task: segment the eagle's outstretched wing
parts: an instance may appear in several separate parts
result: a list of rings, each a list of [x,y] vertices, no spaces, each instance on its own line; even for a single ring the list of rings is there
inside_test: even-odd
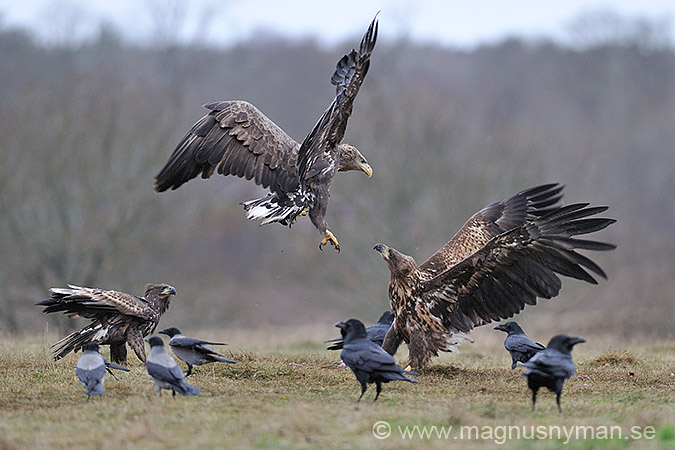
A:
[[[300,180],[305,180],[318,174],[337,163],[336,147],[343,140],[348,120],[352,112],[353,102],[369,69],[371,54],[376,42],[378,27],[377,17],[375,17],[363,37],[358,52],[354,49],[339,60],[334,73],[331,79],[331,83],[336,86],[336,95],[333,101],[314,126],[301,145],[298,156],[298,172]]]
[[[216,171],[223,175],[232,175],[249,180],[253,179],[255,183],[281,196],[296,189],[299,185],[296,165],[300,144],[290,137],[277,125],[252,104],[242,100],[212,102],[204,106],[211,112],[196,123],[180,142],[165,165],[155,178],[155,191],[160,192],[170,189],[175,189],[200,174],[202,178],[208,178]]]
[[[69,288],[50,288],[51,298],[35,304],[39,306],[46,306],[43,313],[49,313],[62,311],[72,317],[79,317],[93,319],[116,313],[138,317],[144,320],[157,320],[159,315],[145,299],[127,293],[111,290],[107,290],[69,285]]]
[[[492,239],[482,248],[461,262],[430,280],[421,283],[417,296],[417,300],[427,305],[431,314],[439,319],[448,330],[467,332],[475,326],[508,318],[523,309],[526,304],[535,305],[537,297],[550,298],[557,295],[561,287],[561,281],[557,274],[597,284],[588,270],[606,279],[605,272],[595,263],[574,250],[579,249],[602,251],[614,249],[615,245],[572,237],[601,230],[614,223],[615,219],[590,217],[607,210],[607,206],[591,207],[583,203],[558,207],[538,218]]]
[[[442,247],[418,267],[427,279],[435,277],[452,266],[460,262],[480,249],[492,239],[511,229],[522,226],[528,221],[540,216],[550,211],[552,206],[562,198],[563,185],[552,183],[534,187],[524,190],[505,200],[493,203],[480,210],[467,220],[460,230]]]

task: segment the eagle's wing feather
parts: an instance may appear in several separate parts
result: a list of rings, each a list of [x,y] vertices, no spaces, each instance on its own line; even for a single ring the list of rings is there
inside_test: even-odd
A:
[[[47,313],[63,311],[72,316],[78,316],[84,318],[99,318],[110,313],[118,313],[141,318],[145,320],[157,320],[158,314],[145,299],[127,293],[111,290],[107,290],[69,285],[69,288],[50,288],[51,298],[37,304],[48,307],[42,312]]]
[[[337,163],[336,147],[343,140],[348,120],[352,112],[353,102],[358,92],[370,66],[370,58],[377,38],[378,26],[377,18],[374,18],[362,39],[358,52],[354,49],[339,60],[334,73],[331,79],[331,83],[336,86],[336,95],[333,101],[317,122],[300,147],[298,157],[298,172],[301,180],[309,179]]]
[[[155,190],[159,192],[169,189],[175,189],[200,174],[202,178],[209,178],[215,171],[224,175],[232,175],[250,180],[275,193],[282,194],[295,190],[299,184],[296,167],[299,143],[286,134],[280,127],[249,102],[239,100],[210,103],[204,106],[211,111],[199,120],[179,143],[166,164],[155,178]]]
[[[499,202],[492,203],[474,214],[448,242],[428,259],[418,267],[427,279],[434,277],[473,254],[495,237],[507,231],[525,224],[527,220],[531,220],[550,211],[552,206],[559,201],[562,196],[563,185],[553,183],[534,187],[524,190],[509,198]]]
[[[427,305],[432,315],[438,317],[448,329],[465,332],[478,325],[511,317],[527,304],[535,304],[537,297],[550,298],[558,294],[561,284],[558,274],[598,284],[589,271],[606,278],[602,269],[588,258],[576,252],[574,249],[611,250],[614,245],[593,241],[574,239],[570,236],[590,233],[603,229],[613,223],[614,219],[588,217],[605,211],[608,207],[589,207],[585,204],[576,204],[556,208],[524,225],[513,229],[493,238],[480,249],[459,263],[433,278],[421,283],[418,295],[419,300]]]

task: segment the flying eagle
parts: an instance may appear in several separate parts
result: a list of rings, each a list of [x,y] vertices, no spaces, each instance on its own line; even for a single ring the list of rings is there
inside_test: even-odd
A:
[[[249,219],[262,221],[261,225],[276,222],[289,226],[293,224],[298,216],[308,214],[312,222],[324,237],[318,248],[330,243],[339,251],[339,242],[328,227],[325,216],[329,199],[329,187],[337,171],[361,170],[370,178],[372,169],[363,156],[355,147],[342,143],[348,120],[352,112],[353,102],[370,66],[370,57],[377,38],[378,24],[375,17],[362,39],[358,52],[353,50],[338,61],[331,83],[336,86],[336,97],[300,145],[252,104],[241,100],[215,102],[204,105],[211,112],[199,120],[180,142],[166,164],[155,178],[154,188],[158,192],[176,188],[199,175],[204,179],[208,178],[216,171],[221,174],[242,177],[270,190],[266,197],[242,203]]]
[[[562,185],[547,184],[525,190],[501,202],[492,203],[472,216],[452,239],[420,266],[413,258],[383,244],[378,244],[373,248],[380,253],[390,269],[389,298],[395,318],[382,346],[393,355],[403,340],[409,346],[409,364],[414,368],[425,368],[439,351],[453,351],[468,336],[464,335],[476,326],[512,317],[527,305],[535,305],[538,297],[551,298],[558,294],[562,284],[558,274],[597,284],[585,268],[606,279],[605,272],[595,263],[574,250],[579,249],[600,251],[614,249],[615,245],[572,237],[601,230],[614,223],[615,219],[590,217],[609,209],[605,206],[591,207],[587,202],[561,206],[556,204],[562,197]]]
[[[62,312],[72,317],[92,319],[91,323],[79,331],[74,332],[52,345],[54,361],[59,360],[72,351],[77,351],[89,342],[110,345],[110,357],[113,362],[125,364],[127,357],[126,342],[132,348],[141,361],[146,362],[143,338],[153,333],[159,322],[161,315],[168,309],[171,297],[176,294],[175,288],[166,284],[146,284],[144,297],[139,297],[122,292],[69,285],[69,288],[50,288],[51,297],[36,304],[36,306],[45,306],[44,313]]]

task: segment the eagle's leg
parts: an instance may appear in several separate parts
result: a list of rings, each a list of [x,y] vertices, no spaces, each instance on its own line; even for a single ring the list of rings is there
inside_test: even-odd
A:
[[[340,252],[340,247],[337,239],[333,233],[329,229],[325,217],[327,207],[330,196],[327,186],[315,186],[313,190],[316,197],[314,206],[309,209],[309,218],[315,226],[324,236],[324,238],[319,245],[320,251],[328,243],[334,246],[336,251]]]
[[[127,342],[132,349],[140,360],[144,363],[146,362],[145,348],[144,346],[143,335],[139,329],[132,329],[127,334]]]
[[[298,217],[305,216],[308,214],[307,211],[308,210],[303,210],[303,211],[298,214],[298,215],[294,217],[291,223],[291,224],[295,224],[295,221],[296,223]]]
[[[110,343],[110,357],[112,362],[118,364],[127,365],[127,351],[125,342],[120,343]]]
[[[402,340],[401,334],[396,331],[395,321],[390,327],[387,333],[383,342],[382,347],[386,352],[394,356]]]
[[[340,252],[340,248],[339,243],[337,239],[331,231],[327,229],[325,232],[325,236],[324,238],[319,245],[319,249],[323,251],[323,246],[324,246],[328,243],[329,243],[334,246],[336,251]]]
[[[422,330],[416,328],[410,331],[410,340],[408,343],[409,355],[409,365],[410,369],[424,369],[430,365],[432,356],[437,356],[436,350],[432,348],[429,348],[429,344]]]

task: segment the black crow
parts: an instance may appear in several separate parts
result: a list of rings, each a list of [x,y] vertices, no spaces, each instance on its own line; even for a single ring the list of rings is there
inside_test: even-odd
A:
[[[354,373],[361,386],[361,394],[357,401],[361,399],[367,388],[368,383],[376,383],[376,395],[374,401],[378,398],[382,389],[382,383],[387,383],[394,380],[401,380],[416,383],[418,381],[407,377],[404,374],[417,375],[416,373],[406,371],[397,365],[393,356],[383,350],[380,346],[368,339],[366,329],[362,322],[356,319],[350,319],[335,325],[343,331],[344,341],[341,358],[344,362]]]
[[[574,337],[570,337],[563,334],[555,336],[550,340],[546,349],[536,353],[530,360],[522,364],[527,370],[522,374],[528,377],[528,386],[532,391],[532,409],[534,412],[538,388],[545,387],[556,394],[556,400],[559,412],[561,412],[560,402],[560,398],[564,381],[572,376],[575,371],[575,365],[572,360],[571,355],[571,351],[574,345],[585,342],[584,338]]]
[[[148,373],[153,379],[157,393],[161,396],[161,389],[171,390],[174,397],[177,392],[183,395],[199,395],[200,389],[187,383],[183,374],[175,360],[169,355],[165,348],[161,338],[155,336],[145,339],[150,345],[151,349],[146,361],[146,368]]]
[[[506,332],[508,334],[504,342],[504,346],[510,354],[512,359],[512,371],[516,366],[518,362],[526,362],[536,353],[545,349],[543,345],[534,341],[527,336],[519,325],[514,321],[510,321],[505,323],[497,325],[494,329]]]
[[[370,340],[381,346],[388,331],[393,321],[394,317],[393,313],[389,310],[386,310],[380,317],[376,323],[366,328],[367,336]],[[342,337],[326,341],[323,342],[333,344],[326,350],[339,350],[343,348],[344,330],[341,330]]]
[[[110,369],[129,371],[126,367],[120,366],[116,364],[110,363],[99,353],[99,344],[95,342],[91,342],[86,344],[82,347],[83,353],[77,363],[76,370],[76,375],[84,387],[89,400],[92,395],[101,395],[105,392],[104,387],[104,379],[105,371],[107,371],[114,377],[113,373]]]
[[[170,337],[169,344],[175,356],[187,364],[188,370],[184,373],[187,378],[192,372],[192,367],[214,362],[220,362],[233,364],[237,361],[226,359],[205,345],[227,345],[223,343],[211,342],[186,337],[176,327],[172,327],[159,331],[160,334],[165,334]]]

